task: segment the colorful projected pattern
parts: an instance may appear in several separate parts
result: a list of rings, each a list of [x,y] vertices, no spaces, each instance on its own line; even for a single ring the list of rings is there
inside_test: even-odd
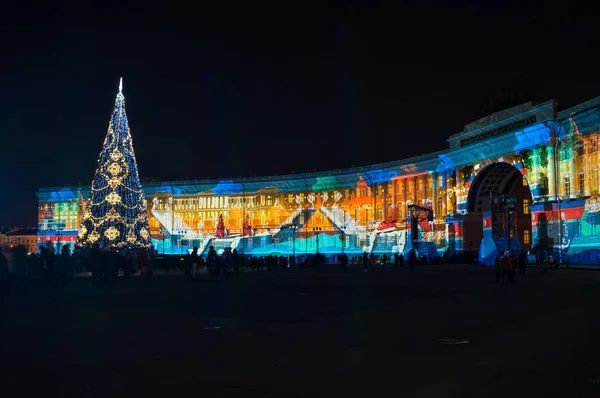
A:
[[[271,253],[303,255],[321,252],[330,254],[367,252],[377,254],[390,253],[415,248],[412,240],[419,241],[421,247],[436,248],[439,254],[478,250],[483,242],[483,214],[490,209],[473,210],[473,190],[486,167],[504,163],[521,178],[510,183],[522,183],[531,193],[527,203],[518,201],[520,216],[532,220],[518,230],[519,249],[532,250],[549,245],[549,253],[574,262],[597,263],[600,247],[596,232],[597,215],[600,210],[600,157],[598,153],[600,97],[557,114],[555,103],[526,104],[495,114],[466,126],[464,131],[449,137],[450,148],[445,151],[394,162],[333,172],[234,180],[145,183],[143,189],[147,212],[149,239],[159,253],[183,253],[197,245],[203,253],[210,244],[217,248],[232,247],[245,254],[263,255]],[[78,193],[90,188],[69,188],[72,196],[63,201],[64,191],[53,188],[39,190],[40,225],[54,232],[53,226],[64,222],[63,212],[57,213],[62,203],[70,203],[78,209],[74,226],[84,215],[87,204]],[[433,221],[419,220],[417,238],[410,231],[407,209],[412,204],[433,209]],[[103,167],[107,188],[111,189],[110,176],[120,177],[128,164],[117,162],[119,170],[109,162]],[[121,203],[124,191],[114,190],[118,196],[103,196],[104,204]],[[534,120],[538,123],[514,124],[519,120]],[[474,225],[469,217],[479,213],[479,220]],[[469,137],[489,137],[484,140],[477,139],[469,141]],[[118,230],[120,238],[129,232]],[[472,233],[473,228],[479,228],[479,235]],[[479,236],[474,243],[469,236]]]

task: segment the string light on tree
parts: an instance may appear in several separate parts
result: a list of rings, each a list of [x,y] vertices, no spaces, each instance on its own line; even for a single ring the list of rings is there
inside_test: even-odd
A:
[[[104,144],[98,160],[97,168],[91,186],[91,192],[87,207],[82,218],[82,224],[79,230],[78,245],[85,246],[99,245],[99,247],[132,248],[149,247],[149,238],[147,214],[143,191],[139,179],[137,166],[125,108],[125,101],[122,92],[122,78],[119,84],[119,88]]]

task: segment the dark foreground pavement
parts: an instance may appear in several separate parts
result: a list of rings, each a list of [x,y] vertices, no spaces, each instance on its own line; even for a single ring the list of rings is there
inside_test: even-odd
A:
[[[494,285],[492,269],[427,267],[418,269],[413,275],[406,270],[379,270],[367,273],[313,272],[283,274],[249,273],[229,282],[210,282],[204,276],[194,282],[183,277],[157,277],[150,281],[135,277],[120,277],[114,286],[92,286],[90,278],[74,278],[69,285],[46,288],[35,281],[0,304],[0,396],[126,397],[429,397],[600,397],[600,272],[557,270],[543,276],[539,269],[531,269],[513,285]]]

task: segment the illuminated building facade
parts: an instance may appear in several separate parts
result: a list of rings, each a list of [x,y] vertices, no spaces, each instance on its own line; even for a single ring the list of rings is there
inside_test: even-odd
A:
[[[184,181],[142,183],[146,201],[152,245],[160,253],[182,253],[197,245],[203,252],[210,244],[217,248],[232,247],[247,255],[283,254],[308,255],[318,251],[327,254],[389,253],[414,249],[429,256],[467,252],[478,253],[481,262],[490,264],[497,253],[535,249],[552,253],[559,259],[576,263],[597,263],[600,255],[600,228],[596,228],[600,206],[600,162],[599,155],[600,101],[600,97],[559,112],[553,100],[539,104],[527,103],[491,115],[465,126],[463,131],[449,137],[449,149],[413,158],[365,167],[320,173],[231,180]],[[67,187],[39,189],[39,245],[48,240],[74,244],[90,187]]]
[[[12,249],[13,247],[22,246],[26,249],[28,253],[36,253],[37,249],[37,240],[38,242],[37,234],[35,229],[15,229],[2,234],[0,232],[0,246],[8,249]]]

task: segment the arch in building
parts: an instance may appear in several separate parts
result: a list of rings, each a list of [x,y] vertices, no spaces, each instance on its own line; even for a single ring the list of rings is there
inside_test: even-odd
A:
[[[477,250],[479,259],[487,264],[499,252],[509,249],[516,254],[531,248],[532,225],[530,207],[533,201],[532,194],[526,177],[512,164],[501,162],[489,165],[480,170],[469,189],[467,207],[468,213],[465,218],[464,235],[465,249]],[[512,234],[500,235],[492,227],[492,217],[496,220],[499,216],[499,212],[493,212],[492,197],[500,194],[515,198],[515,227]],[[476,246],[472,243],[476,242]]]

